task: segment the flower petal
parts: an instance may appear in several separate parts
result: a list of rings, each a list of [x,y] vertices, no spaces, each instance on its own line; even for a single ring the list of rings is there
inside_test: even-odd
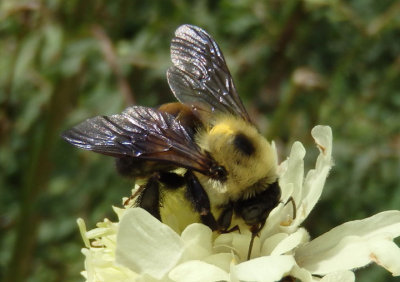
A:
[[[286,202],[289,197],[292,196],[294,200],[296,202],[300,202],[301,198],[302,188],[304,173],[304,161],[303,161],[305,154],[305,150],[303,146],[300,142],[295,142],[292,147],[290,155],[286,163],[285,162],[286,169],[282,174],[279,179],[279,184],[284,193],[286,189],[286,185],[292,184],[294,188],[292,195],[288,195],[286,198],[282,197],[282,201]]]
[[[326,179],[332,166],[331,151],[332,153],[332,132],[330,126],[317,126],[312,129],[312,135],[320,151],[318,158],[317,157],[316,167],[308,172],[304,182],[303,189],[303,199],[301,205],[298,210],[297,217],[295,221],[296,225],[300,225],[303,220],[307,217],[319,199],[321,195]]]
[[[109,254],[107,249],[103,248],[94,248],[90,249],[82,249],[82,252],[85,256],[85,271],[82,272],[82,274],[86,279],[86,281],[137,281],[134,279],[139,278],[137,274],[127,268],[120,266],[114,264],[114,257]]]
[[[86,247],[89,248],[90,248],[90,243],[88,238],[86,234],[87,232],[86,224],[82,218],[78,218],[77,221],[77,222],[81,236],[83,240]]]
[[[294,256],[286,255],[281,256],[267,256],[261,257],[244,262],[234,266],[234,272],[238,280],[243,281],[261,281],[265,282],[272,281],[277,281],[289,273],[292,268],[295,264]]]
[[[326,160],[330,161],[330,157],[332,153],[332,131],[330,127],[329,126],[317,125],[312,129],[311,133],[322,154],[322,155],[326,157]]]
[[[300,243],[303,243],[309,239],[309,237],[308,232],[303,228],[299,228],[296,232],[291,234],[282,240],[274,249],[271,253],[271,255],[281,255],[286,253],[292,250],[297,247]]]
[[[389,271],[395,276],[400,276],[400,249],[393,241],[389,240],[381,240],[376,242],[370,247],[372,251],[370,255],[372,261],[383,267]]]
[[[244,231],[243,234],[234,232],[230,233],[225,233],[220,235],[215,239],[214,244],[214,251],[219,252],[224,252],[224,253],[233,251],[239,260],[239,261],[243,261],[247,259],[247,257],[249,250],[251,238],[251,233]],[[251,255],[253,257],[259,256],[260,252],[260,240],[257,236],[254,240]]]
[[[260,235],[260,239],[262,243],[265,240],[269,237],[274,235],[274,234],[282,232],[281,223],[283,221],[287,221],[289,218],[289,213],[291,214],[292,210],[289,211],[291,212],[285,212],[289,210],[284,209],[288,206],[290,209],[290,205],[286,205],[286,207],[285,207],[283,203],[280,203],[279,205],[272,210],[267,219],[264,228],[261,230]],[[291,184],[287,186],[293,187],[293,185]]]
[[[311,273],[307,270],[303,268],[301,268],[297,265],[294,265],[289,275],[296,278],[301,281],[304,282],[311,282],[315,281],[315,280]]]
[[[203,259],[206,263],[212,264],[218,267],[227,272],[231,271],[230,270],[230,265],[231,267],[232,262],[236,261],[236,259],[232,252],[230,253],[219,253],[211,255],[210,256]]]
[[[278,245],[281,242],[290,235],[286,234],[288,233],[277,233],[271,236],[270,236],[264,240],[261,250],[261,254],[265,256],[267,255],[271,255],[271,254]]]
[[[126,211],[120,223],[117,237],[116,262],[140,274],[148,274],[158,279],[160,279],[170,271],[175,266],[182,256],[184,248],[184,244],[180,237],[169,227],[156,219],[143,209],[139,208],[133,208]]]
[[[399,273],[400,266],[399,253],[395,244],[389,245],[387,242],[400,235],[400,211],[386,211],[363,220],[359,220],[345,223],[333,229],[308,243],[296,250],[296,260],[299,266],[306,268],[314,274],[325,274],[337,271],[347,270],[361,267],[371,262],[376,261],[387,269],[395,274]],[[383,246],[386,251],[382,251]]]
[[[190,261],[181,264],[172,270],[169,274],[169,278],[177,282],[193,282],[216,281],[225,281],[229,280],[229,274],[218,267],[214,265],[203,262],[203,261],[194,260]]]
[[[192,260],[201,259],[212,254],[212,232],[210,228],[202,224],[195,223],[190,225],[182,232],[181,237],[184,242],[185,246],[185,260]]]

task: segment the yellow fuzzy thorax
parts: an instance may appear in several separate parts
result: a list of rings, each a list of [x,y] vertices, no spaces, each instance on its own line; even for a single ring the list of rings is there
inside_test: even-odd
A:
[[[219,165],[225,167],[228,174],[226,181],[222,183],[199,174],[197,175],[209,196],[212,203],[218,205],[222,205],[230,201],[251,196],[262,190],[276,179],[276,162],[275,155],[270,144],[257,130],[254,126],[248,123],[241,118],[229,115],[221,115],[214,120],[213,124],[209,125],[205,130],[201,131],[196,134],[196,141],[203,151],[209,152]],[[250,141],[254,148],[254,153],[247,155],[241,151],[234,145],[234,141],[236,134],[242,134]]]

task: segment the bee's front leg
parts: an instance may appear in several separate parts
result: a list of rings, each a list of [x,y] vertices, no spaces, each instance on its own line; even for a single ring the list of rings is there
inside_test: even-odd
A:
[[[218,225],[220,229],[219,229],[221,233],[228,233],[236,231],[239,231],[240,234],[240,230],[238,225],[232,226],[234,227],[228,228],[231,226],[234,209],[232,205],[230,204],[228,205],[227,205],[221,213],[218,218]]]

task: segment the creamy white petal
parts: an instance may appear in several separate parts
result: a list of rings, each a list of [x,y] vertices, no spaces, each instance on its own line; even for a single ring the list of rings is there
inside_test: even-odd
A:
[[[149,274],[142,274],[142,275],[135,278],[132,282],[159,282],[160,280],[148,275]],[[171,280],[167,277],[163,277],[162,281],[165,282],[171,282]],[[122,280],[108,280],[111,282],[117,281],[120,282],[126,282]]]
[[[266,221],[266,223],[263,229],[261,230],[260,237],[261,242],[265,241],[267,238],[277,233],[283,232],[281,229],[281,222],[283,221],[287,221],[291,213],[291,210],[286,210],[287,212],[284,211],[286,207],[285,207],[283,203],[280,203],[276,208],[272,210]],[[293,187],[292,183],[290,186]]]
[[[198,282],[225,281],[229,280],[229,274],[216,266],[211,264],[206,263],[202,261],[196,260],[192,260],[194,261],[189,261],[179,265],[172,270],[169,274],[169,278],[174,281],[179,282]]]
[[[108,254],[107,250],[99,248],[96,250],[82,249],[82,252],[85,256],[85,270],[82,274],[88,282],[107,281],[134,281],[138,276],[137,274],[122,266],[118,266],[114,264],[114,256]]]
[[[122,219],[123,215],[124,214],[126,210],[125,208],[121,208],[114,206],[112,206],[113,211],[116,213],[119,221]]]
[[[243,282],[241,281],[240,281],[237,274],[236,265],[235,263],[231,263],[230,268],[230,273],[229,271],[230,276],[230,280],[228,281],[233,282]]]
[[[313,258],[304,263],[302,259],[301,252],[296,252],[296,258],[300,266],[306,268],[314,274],[326,274],[332,272],[339,271],[361,267],[371,262],[369,244],[369,239],[363,239],[357,236],[347,236],[340,241],[335,247],[327,251],[314,256]],[[371,238],[373,241],[379,238]]]
[[[112,229],[111,231],[109,227],[100,227],[96,228],[86,232],[86,235],[88,239],[92,239],[105,236],[112,234]]]
[[[160,279],[170,271],[175,266],[182,256],[184,249],[184,243],[178,235],[169,227],[156,219],[143,209],[137,208],[133,208],[126,211],[119,225],[119,229],[117,239],[116,258],[116,262],[140,274],[148,274],[158,279]]]
[[[279,220],[277,223],[277,227],[282,226],[280,225],[285,225],[285,221],[287,224],[287,226],[292,224],[294,212],[293,210],[293,206],[292,202],[287,202],[291,195],[292,197],[293,195],[295,190],[301,190],[301,188],[297,187],[292,183],[287,183],[284,187],[280,186],[282,191],[281,200],[280,206],[282,204],[282,208],[279,213]],[[293,199],[295,201],[295,205],[297,208],[297,202]],[[269,216],[267,220],[271,221]],[[273,216],[272,212],[270,216]]]
[[[383,240],[377,240],[377,241],[370,245],[371,252],[370,256],[371,260],[391,272],[393,276],[400,276],[400,249],[391,239]]]
[[[388,247],[387,242],[400,235],[400,211],[386,211],[363,220],[348,222],[337,227],[322,235],[301,247],[296,250],[296,260],[299,266],[306,268],[315,274],[325,274],[337,271],[353,269],[366,265],[376,259],[387,267],[391,271],[397,272],[399,268],[400,260],[393,260],[398,256],[396,250],[392,248],[392,252],[377,252],[378,246],[383,246]],[[391,247],[397,248],[396,244]]]
[[[233,251],[232,243],[233,239],[233,233],[223,233],[225,234],[221,234],[215,238],[213,249],[214,247],[214,252],[219,253],[226,252],[228,253]]]
[[[145,274],[141,274],[143,275],[139,276],[134,280],[131,282],[159,282],[160,280],[150,276],[151,275]],[[171,282],[173,281],[166,276],[162,278],[162,282]],[[118,280],[109,280],[113,282],[116,281],[121,282]],[[122,282],[126,282],[125,281],[121,281]]]
[[[78,218],[77,221],[77,222],[81,236],[83,240],[86,247],[88,248],[90,247],[90,243],[88,237],[86,236],[87,232],[86,224],[82,218]]]
[[[278,230],[273,230],[276,232],[271,232],[267,235],[264,230],[261,233],[260,240],[262,243],[260,255],[282,254],[291,250],[296,247],[301,243],[309,242],[309,236],[307,232],[304,228],[299,229],[295,226],[292,225],[288,226],[282,226],[278,225]],[[268,230],[271,227],[267,225],[270,224],[270,220],[268,217],[266,229]]]
[[[312,129],[312,135],[320,152],[316,163],[316,167],[308,172],[304,182],[303,189],[302,201],[299,207],[295,224],[299,226],[309,214],[316,204],[320,197],[327,177],[332,166],[331,151],[332,153],[332,132],[330,126],[317,126]]]
[[[278,151],[276,147],[276,145],[274,141],[271,141],[271,151],[273,155],[275,162],[276,165],[278,165]]]
[[[85,271],[84,275],[88,282],[89,281],[95,281],[95,267],[93,263],[93,256],[89,249],[82,249],[82,253],[86,256],[85,260],[84,265],[85,263]]]
[[[195,223],[190,225],[182,232],[181,237],[184,242],[185,247],[185,251],[184,256],[185,260],[192,260],[201,259],[212,254],[212,232],[210,228],[202,224]]]
[[[238,233],[234,232],[220,235],[215,239],[214,244],[214,252],[233,252],[237,256],[239,261],[243,261],[247,259],[250,243],[251,237],[251,233],[244,230],[243,234]],[[257,236],[254,241],[251,257],[255,257],[260,255],[260,240]]]
[[[297,265],[294,265],[289,275],[298,279],[302,282],[314,282],[315,280],[311,273],[307,270],[303,268],[301,268]]]
[[[326,161],[330,162],[330,157],[332,153],[332,131],[330,127],[329,126],[317,125],[312,129],[311,134],[312,135],[324,158],[320,161]]]
[[[290,235],[286,234],[288,233],[277,233],[269,237],[264,240],[261,250],[261,254],[264,256],[266,256],[270,255],[279,244],[281,242]]]
[[[292,250],[298,246],[302,243],[308,241],[309,237],[308,232],[303,228],[299,228],[296,232],[291,234],[285,238],[281,241],[277,245],[271,253],[271,255],[281,255],[286,253]]]
[[[293,190],[292,194],[287,196],[292,196],[295,202],[300,202],[301,198],[302,188],[304,173],[304,161],[303,161],[305,154],[305,150],[303,146],[300,142],[295,142],[292,147],[291,152],[286,164],[287,168],[279,178],[279,183],[282,190],[285,191],[286,189],[286,185],[291,184],[293,185]],[[282,200],[286,202],[288,198],[283,198],[282,196]]]
[[[321,282],[339,282],[337,281],[344,282],[354,282],[355,280],[355,276],[353,272],[351,271],[339,271],[341,272],[337,272],[331,273],[323,277],[320,281]]]
[[[229,273],[231,264],[236,261],[236,258],[232,252],[229,253],[219,253],[211,255],[203,259],[204,262],[215,265],[216,266]]]
[[[238,280],[243,281],[257,281],[261,282],[278,281],[283,277],[287,275],[295,264],[294,256],[285,255],[281,256],[267,256],[261,257],[244,262],[234,266],[235,270],[234,273]]]

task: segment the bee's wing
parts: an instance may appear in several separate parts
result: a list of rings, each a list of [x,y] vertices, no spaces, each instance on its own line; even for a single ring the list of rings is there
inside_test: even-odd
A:
[[[130,156],[135,158],[158,161],[164,161],[171,164],[196,170],[207,175],[212,162],[210,158],[201,152],[198,146],[184,127],[170,114],[150,108],[138,106],[134,106],[126,109],[122,114],[107,116],[98,116],[87,120],[69,130],[65,131],[61,136],[67,141],[73,145],[80,148],[116,157]]]
[[[228,68],[222,53],[216,42],[203,30],[197,27],[189,25],[183,25],[177,29],[171,43],[171,58],[174,66],[169,68],[167,74],[168,82],[173,93],[180,102],[190,105],[196,112],[196,109],[211,112],[217,111],[241,116],[245,120],[250,122],[250,118],[243,105],[238,95]]]

